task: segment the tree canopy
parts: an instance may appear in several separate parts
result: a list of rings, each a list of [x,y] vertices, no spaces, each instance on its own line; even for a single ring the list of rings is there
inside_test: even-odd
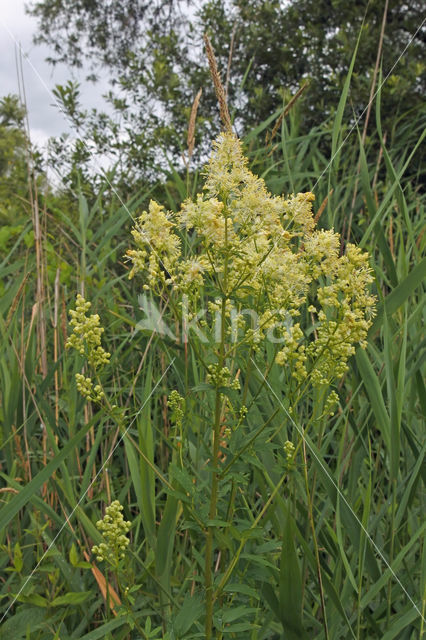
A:
[[[108,72],[111,87],[107,97],[110,108],[108,114],[95,110],[85,113],[76,101],[65,105],[72,119],[79,119],[86,138],[93,141],[98,150],[119,159],[122,175],[148,178],[167,157],[175,162],[184,149],[191,106],[199,88],[203,89],[198,114],[196,136],[198,158],[204,154],[203,140],[209,140],[219,127],[215,96],[208,75],[208,65],[203,51],[202,38],[205,31],[210,35],[224,78],[235,125],[240,135],[273,114],[304,82],[309,81],[309,88],[299,106],[301,126],[307,130],[327,119],[336,110],[358,36],[360,40],[350,91],[349,109],[345,117],[352,122],[364,112],[369,99],[382,26],[384,30],[381,64],[386,82],[383,87],[382,107],[385,126],[391,127],[397,115],[421,107],[426,83],[426,66],[424,62],[425,29],[422,3],[418,0],[410,2],[372,0],[350,3],[345,0],[293,0],[286,2],[275,0],[211,0],[198,2],[170,0],[116,2],[109,0],[41,0],[30,3],[29,11],[39,19],[37,40],[51,46],[51,63],[64,62],[74,68],[90,63],[94,82],[100,67]]]
[[[25,111],[16,95],[8,95],[0,99],[0,220],[4,223],[8,221],[14,221],[21,216],[22,211],[26,206],[28,199],[28,169],[26,155],[28,148],[28,141],[24,126]]]

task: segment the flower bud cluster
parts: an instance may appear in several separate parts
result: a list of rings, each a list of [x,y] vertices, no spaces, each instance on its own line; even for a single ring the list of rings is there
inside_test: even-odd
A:
[[[163,207],[151,199],[148,211],[143,211],[137,220],[136,225],[132,231],[136,249],[128,250],[126,256],[134,263],[128,277],[132,278],[137,272],[145,272],[148,281],[143,288],[159,291],[163,285],[172,283],[176,265],[180,252],[180,240],[172,231],[174,225],[169,214],[165,212]]]
[[[246,416],[248,412],[248,409],[246,405],[242,405],[239,410],[239,420],[242,421]]]
[[[284,443],[284,450],[286,457],[286,461],[287,469],[290,470],[294,468],[295,464],[294,456],[295,454],[295,448],[292,442],[288,440]]]
[[[87,357],[88,362],[94,369],[98,369],[109,363],[110,354],[101,347],[101,337],[104,330],[100,325],[100,319],[98,314],[93,314],[88,317],[85,315],[90,309],[91,303],[78,294],[76,300],[76,310],[70,310],[71,319],[70,323],[73,327],[73,331],[66,343],[66,348],[73,348],[77,350],[80,355]],[[75,376],[77,389],[88,400],[99,403],[104,397],[104,393],[100,384],[94,385],[92,379],[78,372]]]
[[[66,348],[74,347],[81,355],[86,355],[89,362],[95,369],[109,363],[110,354],[104,350],[101,344],[101,336],[104,330],[100,325],[100,319],[98,314],[93,314],[88,317],[86,315],[92,305],[79,294],[76,299],[76,310],[70,310],[71,319],[70,323],[73,328],[73,332],[66,342]]]
[[[207,378],[207,382],[213,384],[217,387],[227,387],[236,390],[240,390],[240,385],[239,381],[236,377],[231,381],[231,373],[228,367],[219,367],[219,365],[209,365],[208,368]]]
[[[327,415],[333,416],[334,414],[334,410],[336,406],[339,402],[339,397],[336,391],[332,390],[334,391],[331,391],[326,400],[324,406],[324,413]]]
[[[96,528],[102,533],[104,540],[101,544],[92,546],[92,553],[95,554],[98,562],[104,561],[109,563],[112,567],[117,568],[119,561],[125,557],[125,552],[129,544],[129,540],[127,536],[131,526],[131,522],[125,521],[122,514],[123,508],[119,501],[115,500],[111,504],[106,510],[104,518],[96,523]]]
[[[81,394],[89,400],[99,403],[104,397],[104,393],[101,386],[99,384],[93,385],[92,379],[90,377],[86,377],[82,374],[77,373],[75,376],[77,389]]]
[[[185,411],[185,399],[179,394],[177,390],[173,390],[170,394],[168,400],[168,405],[172,412],[172,415],[177,427],[181,427]]]

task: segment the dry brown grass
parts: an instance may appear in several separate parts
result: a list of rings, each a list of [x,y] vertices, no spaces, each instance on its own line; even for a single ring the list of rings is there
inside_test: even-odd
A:
[[[220,110],[220,115],[225,132],[232,132],[232,125],[228,107],[226,97],[226,93],[221,80],[213,48],[209,38],[205,33],[204,40],[211,74]]]

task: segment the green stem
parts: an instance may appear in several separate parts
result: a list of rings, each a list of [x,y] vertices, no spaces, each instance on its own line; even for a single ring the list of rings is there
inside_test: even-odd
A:
[[[323,586],[322,581],[321,569],[318,544],[317,541],[313,517],[312,502],[311,494],[309,489],[307,465],[306,446],[304,434],[303,435],[304,476],[305,482],[305,488],[307,497],[309,522],[310,522],[313,540],[315,556],[317,568],[317,572],[319,587],[321,606],[325,639],[329,640],[328,626],[327,621]]]
[[[395,537],[395,533],[394,529],[395,525],[396,503],[396,480],[395,477],[392,481],[392,501],[391,522],[390,539],[390,543],[389,564],[392,565],[394,555]],[[392,601],[391,593],[392,589],[392,580],[389,580],[388,584],[387,595],[387,623],[386,628],[389,629],[390,627],[391,607]]]
[[[218,586],[214,597],[214,601],[219,597],[230,578],[233,571],[238,562],[241,553],[245,545],[249,539],[249,535],[245,535],[240,543],[240,544]],[[248,532],[256,528],[258,524],[268,509],[278,492],[288,474],[287,470],[278,482],[261,511],[251,525]]]
[[[215,415],[213,435],[212,470],[212,475],[209,514],[209,523],[207,528],[205,560],[206,617],[205,622],[205,636],[206,640],[211,640],[213,631],[213,606],[214,602],[212,566],[213,562],[214,533],[215,526],[210,523],[216,518],[218,496],[219,478],[218,465],[219,461],[220,441],[221,416],[222,410],[222,395],[219,389],[218,382],[216,382],[215,401]],[[224,272],[222,292],[221,319],[221,332],[218,359],[218,371],[220,372],[224,365],[225,359],[226,312],[228,269],[228,256],[225,252]],[[225,206],[224,210],[225,216],[225,247],[227,246],[228,226],[228,220]]]
[[[213,435],[212,476],[209,516],[210,521],[215,519],[217,510],[217,505],[219,478],[218,468],[220,444],[221,411],[222,407],[222,396],[217,386],[215,400],[215,418]],[[206,606],[205,636],[207,640],[212,639],[213,617],[213,578],[212,571],[213,555],[214,525],[209,523],[207,530],[206,547],[205,570]],[[218,371],[223,367],[225,327],[226,299],[222,298],[222,305],[221,330],[221,340],[219,356]]]
[[[140,626],[135,617],[130,603],[126,594],[126,591],[121,584],[119,576],[118,569],[115,573],[116,582],[118,590],[120,594],[126,610],[128,616],[133,622],[135,627],[139,632],[144,640],[149,640],[143,628]]]

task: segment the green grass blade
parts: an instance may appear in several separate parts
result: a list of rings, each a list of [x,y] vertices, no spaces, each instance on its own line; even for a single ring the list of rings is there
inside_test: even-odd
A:
[[[367,393],[370,400],[371,406],[377,423],[377,427],[381,432],[389,453],[391,449],[391,429],[389,416],[386,409],[379,380],[364,349],[358,349],[356,353],[356,362]]]
[[[33,480],[28,484],[5,506],[0,511],[0,529],[7,527],[10,522],[17,513],[28,503],[31,498],[41,487],[44,483],[48,481],[54,472],[74,449],[90,429],[90,424],[84,426],[39,473],[35,476]]]
[[[383,318],[385,310],[388,317],[391,317],[395,311],[399,308],[416,289],[422,285],[426,278],[426,258],[423,258],[408,274],[406,278],[387,296],[382,304],[378,306],[377,313],[369,332],[370,337],[379,329],[383,322]]]
[[[286,638],[290,640],[302,640],[307,637],[303,628],[302,621],[302,578],[294,540],[294,524],[291,516],[288,512],[283,533],[283,539],[280,565],[279,584],[279,595],[280,617],[284,630]]]

